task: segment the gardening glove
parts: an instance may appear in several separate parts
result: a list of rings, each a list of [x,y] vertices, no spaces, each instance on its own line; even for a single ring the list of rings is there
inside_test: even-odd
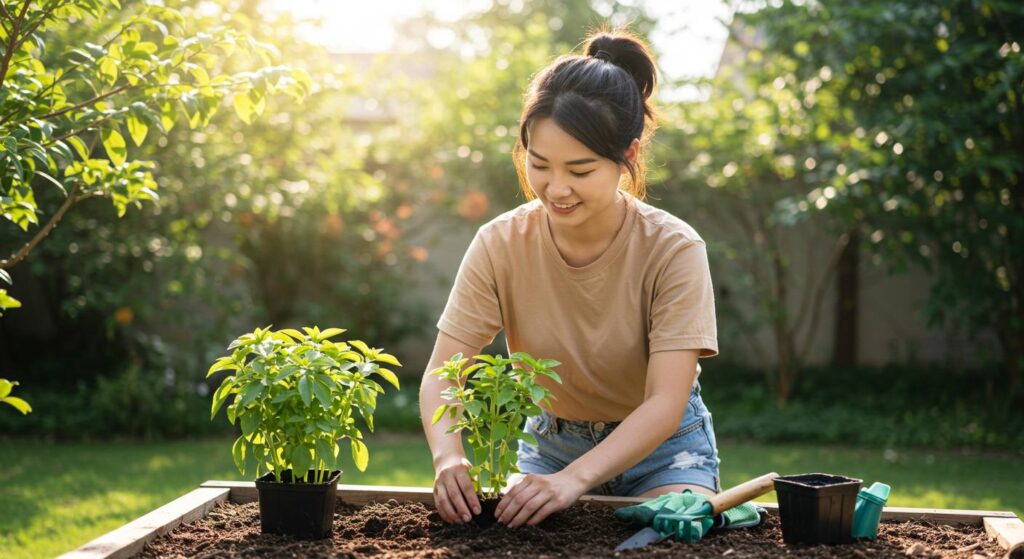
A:
[[[648,501],[635,505],[619,508],[613,514],[618,519],[628,521],[636,525],[649,526],[653,524],[654,517],[660,514],[674,514],[681,513],[694,506],[698,506],[706,500],[705,496],[686,491],[682,492],[670,492]]]
[[[747,502],[727,510],[715,517],[712,530],[746,528],[755,527],[761,524],[766,517],[767,512],[764,508],[757,506],[750,502]]]
[[[692,493],[689,489],[682,492],[674,492],[665,494],[654,499],[640,504],[617,509],[614,514],[616,518],[632,522],[637,525],[651,526],[655,517],[660,514],[680,514],[697,508],[707,500],[707,496],[700,494]],[[748,502],[729,509],[716,516],[712,525],[712,529],[732,529],[754,527],[762,523],[767,513],[764,509]]]

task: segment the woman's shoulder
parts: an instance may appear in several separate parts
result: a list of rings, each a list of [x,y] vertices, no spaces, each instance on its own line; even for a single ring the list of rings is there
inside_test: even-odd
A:
[[[637,214],[637,226],[641,239],[647,243],[658,245],[663,243],[672,244],[678,244],[705,243],[694,227],[679,217],[665,210],[656,207],[643,201],[633,199],[635,210]]]
[[[481,226],[477,234],[487,241],[495,238],[508,239],[513,236],[520,236],[532,230],[536,230],[536,226],[544,216],[542,207],[538,200],[534,200],[522,204],[497,216]]]

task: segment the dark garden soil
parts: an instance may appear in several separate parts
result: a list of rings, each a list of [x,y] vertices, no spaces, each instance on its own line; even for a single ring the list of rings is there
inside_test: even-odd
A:
[[[257,504],[223,504],[202,519],[179,528],[148,545],[138,557],[149,558],[331,557],[348,558],[373,557],[431,558],[464,557],[497,558],[518,557],[728,557],[732,558],[767,557],[822,557],[863,558],[886,557],[1002,557],[1005,552],[978,527],[953,527],[922,522],[883,522],[877,540],[837,546],[808,546],[783,544],[778,518],[771,516],[763,527],[709,534],[698,545],[667,541],[639,550],[615,554],[612,549],[636,530],[614,518],[610,507],[582,502],[545,520],[540,526],[508,529],[501,524],[482,530],[472,525],[447,525],[432,508],[419,504],[402,504],[392,501],[358,507],[338,502],[332,540],[300,541],[281,536],[260,534]]]

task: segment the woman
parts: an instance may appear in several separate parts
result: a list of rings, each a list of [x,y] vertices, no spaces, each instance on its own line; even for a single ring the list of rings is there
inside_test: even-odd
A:
[[[528,420],[526,428],[537,440],[537,445],[520,442],[518,464],[522,474],[499,503],[495,516],[510,527],[534,525],[588,493],[650,497],[686,489],[711,495],[719,490],[718,458],[711,418],[700,397],[698,358],[718,354],[713,294],[704,242],[687,223],[644,202],[644,152],[654,128],[654,113],[648,102],[656,82],[655,64],[647,48],[631,34],[618,32],[597,34],[588,39],[584,55],[564,55],[534,77],[522,114],[519,143],[514,154],[522,189],[530,201],[481,227],[464,257],[446,307],[438,324],[439,332],[427,371],[432,371],[456,353],[474,356],[504,328],[509,349],[559,361],[563,384],[545,383],[557,399],[542,416]],[[445,433],[454,422],[447,417],[431,426],[432,411],[445,402],[439,394],[448,384],[428,373],[421,384],[420,409],[436,472],[434,495],[440,517],[449,522],[465,522],[480,511],[459,435]]]

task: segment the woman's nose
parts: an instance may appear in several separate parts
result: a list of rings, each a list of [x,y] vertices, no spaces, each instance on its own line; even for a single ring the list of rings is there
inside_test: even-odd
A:
[[[567,198],[572,195],[572,188],[567,181],[556,178],[550,182],[547,189],[549,198],[555,199],[555,200]]]

